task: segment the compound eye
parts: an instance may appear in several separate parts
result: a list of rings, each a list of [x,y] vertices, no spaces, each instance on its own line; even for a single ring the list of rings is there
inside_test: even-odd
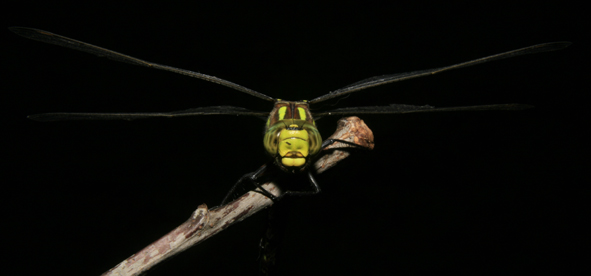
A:
[[[264,140],[264,146],[267,153],[269,155],[272,157],[276,157],[278,150],[279,139],[281,132],[281,130],[285,129],[285,125],[281,122],[279,122],[268,128],[267,132],[265,133]]]
[[[316,128],[316,127],[308,123],[305,123],[303,127],[308,133],[309,138],[308,139],[310,155],[314,156],[320,152],[321,151],[322,139],[320,134]]]

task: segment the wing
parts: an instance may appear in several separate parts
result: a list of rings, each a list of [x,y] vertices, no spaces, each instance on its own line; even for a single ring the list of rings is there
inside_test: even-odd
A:
[[[208,115],[233,115],[256,116],[268,116],[268,112],[261,112],[249,110],[244,108],[229,106],[214,106],[210,107],[193,108],[185,110],[162,113],[49,113],[29,115],[28,118],[33,120],[46,122],[51,121],[78,120],[128,120],[163,117],[165,118]]]
[[[451,107],[437,108],[428,105],[420,106],[400,104],[392,104],[388,106],[374,106],[360,107],[340,108],[324,112],[313,113],[315,119],[325,116],[332,116],[336,115],[340,116],[366,114],[403,114],[408,113],[431,112],[458,111],[475,111],[498,110],[521,110],[531,108],[534,106],[522,104],[505,104],[485,105],[473,106]]]
[[[324,101],[336,97],[344,95],[364,89],[376,86],[409,79],[435,74],[446,71],[470,66],[501,59],[513,57],[521,55],[558,50],[562,49],[570,45],[570,42],[550,42],[552,43],[547,43],[535,45],[494,55],[473,60],[449,66],[439,68],[403,73],[388,75],[377,76],[366,79],[344,87],[309,101],[312,104]]]
[[[17,34],[30,39],[61,46],[81,51],[122,62],[168,71],[204,80],[229,87],[256,97],[269,101],[274,101],[274,98],[223,79],[208,75],[169,66],[153,63],[136,58],[103,48],[62,36],[45,31],[31,28],[19,27],[10,27],[9,30]]]

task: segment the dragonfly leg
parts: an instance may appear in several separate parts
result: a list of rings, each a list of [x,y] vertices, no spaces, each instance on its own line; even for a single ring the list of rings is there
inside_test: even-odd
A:
[[[333,144],[333,143],[338,142],[353,146],[354,147],[359,148],[366,149],[366,148],[360,145],[350,142],[342,140],[336,139],[328,139],[322,142],[321,148],[323,149]]]
[[[283,193],[283,194],[276,198],[276,200],[280,200],[282,198],[286,195],[296,195],[300,196],[307,195],[313,195],[317,194],[321,192],[321,190],[318,184],[318,183],[312,174],[312,173],[309,169],[308,172],[308,178],[311,185],[313,189],[313,191],[287,191]]]
[[[274,195],[262,187],[262,185],[257,181],[260,176],[267,170],[269,164],[265,164],[255,172],[248,173],[242,176],[226,195],[221,204],[224,205],[231,200],[232,195],[236,189],[243,181],[248,180],[259,189],[254,191],[262,194],[276,202],[282,198],[286,195],[295,195],[299,196],[319,194],[321,190],[318,183],[309,169],[308,172],[308,179],[313,189],[312,191],[286,191],[278,197]]]
[[[221,205],[225,205],[232,198],[233,194],[236,189],[243,181],[247,180],[254,184],[257,188],[261,189],[254,191],[260,193],[268,197],[272,200],[275,201],[277,197],[272,194],[268,191],[262,187],[262,185],[258,183],[257,179],[267,170],[269,164],[262,165],[257,171],[243,175],[231,189],[224,198]]]

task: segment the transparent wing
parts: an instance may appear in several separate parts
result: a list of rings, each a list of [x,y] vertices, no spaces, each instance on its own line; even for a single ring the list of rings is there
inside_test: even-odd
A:
[[[227,106],[214,106],[210,107],[193,108],[185,110],[161,113],[62,113],[49,113],[29,115],[28,118],[33,120],[46,122],[51,121],[78,120],[129,120],[151,118],[165,118],[208,115],[233,115],[256,116],[268,116],[268,112],[262,112],[254,111],[239,107]]]
[[[31,28],[19,27],[10,27],[9,30],[17,34],[30,39],[61,46],[81,51],[122,62],[168,71],[204,80],[229,87],[256,97],[269,101],[274,101],[274,98],[223,79],[208,75],[169,66],[153,63],[136,58],[103,48],[62,36],[45,31]]]
[[[401,114],[408,113],[431,112],[460,111],[475,111],[498,110],[521,110],[534,107],[530,105],[520,104],[505,104],[483,105],[473,106],[451,107],[437,108],[428,105],[420,106],[400,104],[392,104],[388,106],[376,106],[358,107],[340,108],[324,112],[316,112],[312,114],[317,118],[328,116],[340,116],[366,114]]]
[[[551,51],[562,49],[570,45],[570,42],[550,42],[552,43],[547,43],[535,45],[494,55],[473,60],[449,66],[439,68],[395,74],[371,77],[344,87],[309,101],[312,104],[324,101],[336,97],[344,95],[364,89],[376,86],[404,80],[435,74],[446,71],[470,66],[492,61],[528,54]]]

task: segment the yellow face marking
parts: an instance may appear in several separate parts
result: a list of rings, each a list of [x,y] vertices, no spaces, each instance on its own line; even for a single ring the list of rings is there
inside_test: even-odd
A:
[[[301,120],[306,120],[306,113],[304,109],[299,107],[297,109]]]
[[[281,158],[281,162],[284,166],[291,167],[300,167],[306,164],[306,158],[309,153],[308,133],[304,130],[291,130],[285,129],[280,132],[279,138],[278,153]]]
[[[284,107],[279,108],[278,115],[279,113],[279,120],[283,120],[285,117],[287,109],[288,108],[284,106]]]
[[[279,168],[292,173],[294,169],[304,169],[310,160],[309,157],[314,156],[321,150],[322,139],[316,127],[310,122],[298,119],[285,119],[268,126],[266,131],[263,143],[267,154],[274,159]],[[279,107],[273,116],[275,119],[279,117]],[[311,117],[307,110],[303,108],[307,117]],[[293,111],[298,113],[298,117],[300,111]],[[288,108],[285,113],[289,112]]]
[[[304,165],[306,161],[306,159],[304,158],[282,158],[281,161],[282,164],[287,167],[300,167]]]

